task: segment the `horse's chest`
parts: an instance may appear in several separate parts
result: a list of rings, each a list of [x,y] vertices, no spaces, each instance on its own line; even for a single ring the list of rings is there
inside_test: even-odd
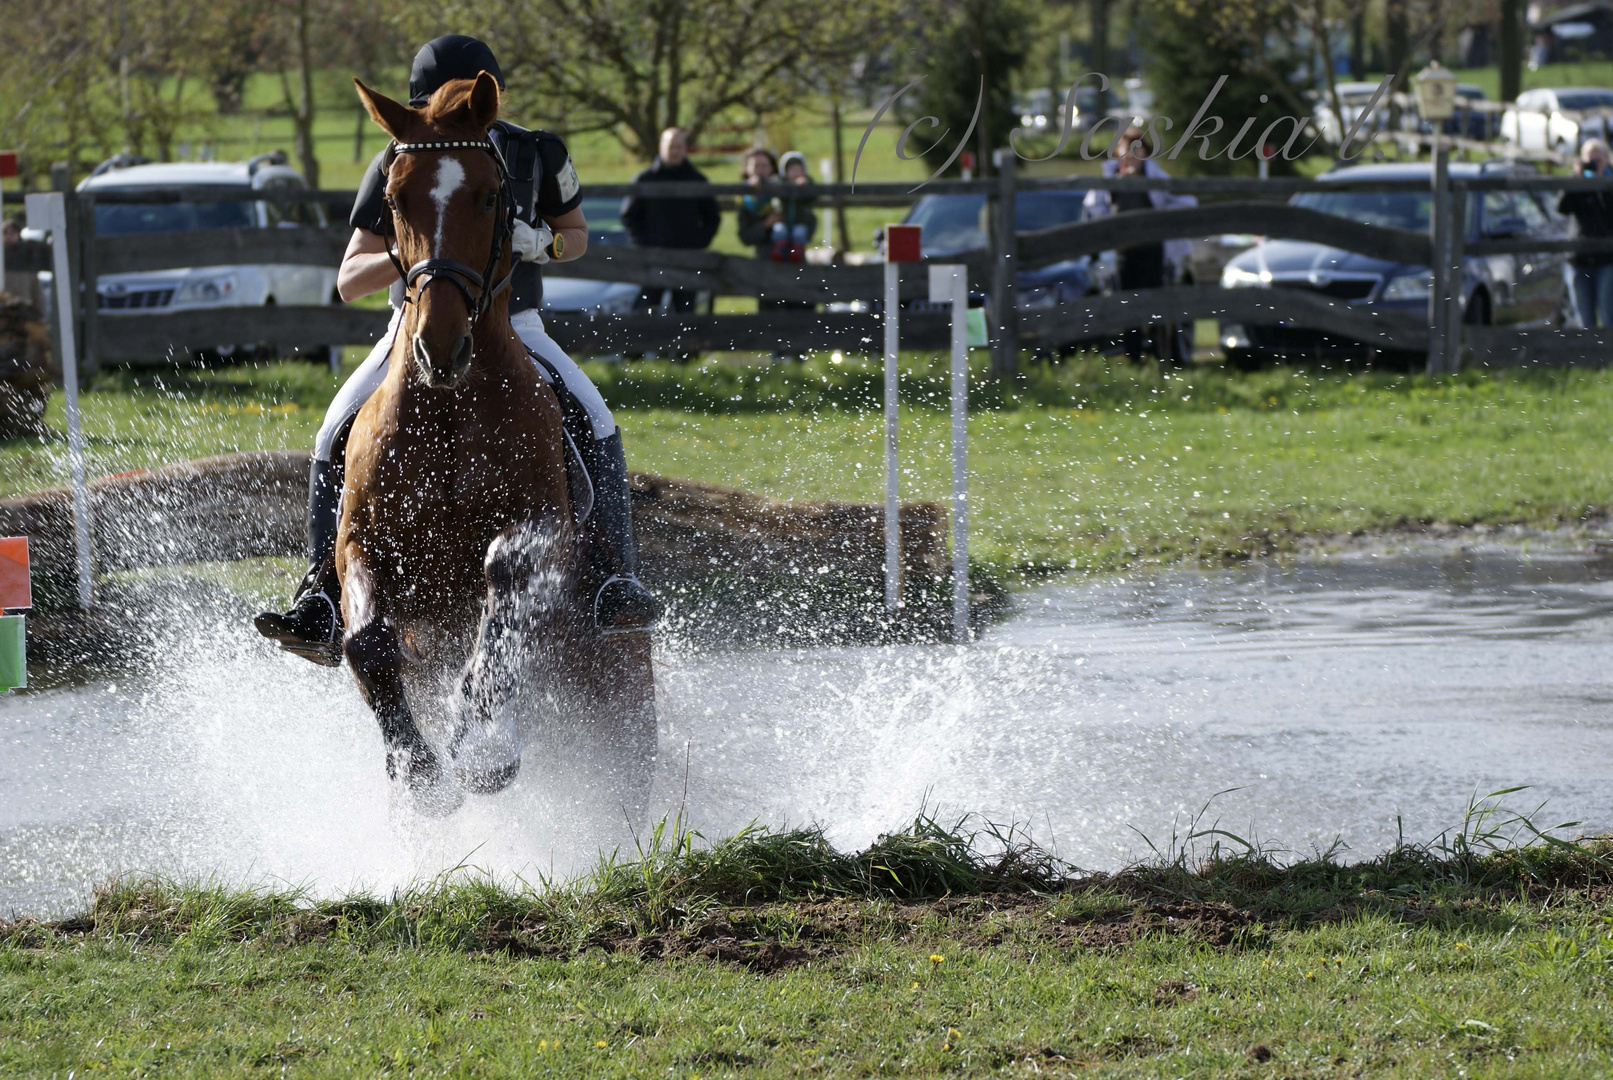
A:
[[[374,523],[404,542],[397,546],[425,560],[458,555],[457,547],[484,543],[483,535],[490,527],[496,531],[531,515],[535,482],[529,450],[502,438],[467,438],[449,432],[436,437],[403,438],[385,452],[381,461],[380,492]]]

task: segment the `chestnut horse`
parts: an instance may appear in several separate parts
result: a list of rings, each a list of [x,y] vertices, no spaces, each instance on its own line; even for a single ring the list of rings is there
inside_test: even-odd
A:
[[[391,136],[386,197],[393,214],[397,264],[406,284],[406,307],[384,382],[358,413],[347,445],[345,483],[336,549],[346,630],[342,648],[385,739],[388,776],[404,782],[422,813],[451,814],[468,792],[494,793],[514,780],[527,737],[542,740],[548,765],[572,754],[604,769],[590,776],[635,815],[644,809],[655,748],[654,686],[648,633],[602,637],[592,621],[589,545],[600,541],[592,517],[577,523],[568,478],[561,406],[509,324],[507,290],[513,210],[509,175],[487,135],[500,105],[497,83],[485,73],[446,84],[423,109],[409,108],[355,81],[369,116]]]

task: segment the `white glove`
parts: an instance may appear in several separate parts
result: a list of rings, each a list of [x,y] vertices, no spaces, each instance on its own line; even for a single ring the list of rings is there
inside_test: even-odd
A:
[[[514,224],[511,239],[512,250],[524,261],[542,264],[552,261],[548,249],[553,239],[553,232],[546,223],[535,228],[518,219]]]

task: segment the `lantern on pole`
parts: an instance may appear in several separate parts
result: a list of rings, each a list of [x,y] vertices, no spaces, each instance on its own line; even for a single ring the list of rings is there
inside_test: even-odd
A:
[[[1451,71],[1442,67],[1437,60],[1430,63],[1412,79],[1421,117],[1434,124],[1436,128],[1454,115],[1457,79]]]

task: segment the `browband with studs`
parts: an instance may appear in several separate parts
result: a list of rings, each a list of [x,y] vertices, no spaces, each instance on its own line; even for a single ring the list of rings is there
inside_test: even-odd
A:
[[[396,153],[420,151],[439,151],[459,149],[477,149],[497,153],[493,144],[487,140],[446,140],[440,141],[405,143],[392,143],[392,150]]]

